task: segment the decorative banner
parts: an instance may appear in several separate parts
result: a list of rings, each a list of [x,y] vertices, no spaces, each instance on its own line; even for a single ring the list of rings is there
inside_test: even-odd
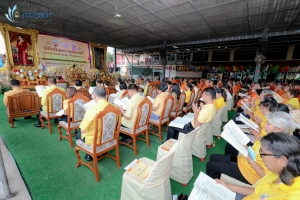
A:
[[[86,72],[91,68],[90,59],[89,43],[81,42],[61,37],[57,37],[49,35],[42,34],[38,34],[37,51],[38,51],[39,59],[43,64],[46,68],[51,66],[56,67],[62,72],[66,71],[68,66],[75,65],[84,68]]]
[[[195,78],[201,78],[202,76],[202,72],[188,71],[176,71],[176,77],[180,77]]]

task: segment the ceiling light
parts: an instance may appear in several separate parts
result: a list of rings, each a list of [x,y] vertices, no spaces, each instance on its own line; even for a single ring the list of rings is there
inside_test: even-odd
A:
[[[196,50],[200,50],[202,49],[198,49]]]
[[[220,46],[217,47],[220,48]]]
[[[226,46],[225,48],[227,48]]]
[[[120,18],[121,16],[121,14],[117,13],[116,13],[114,17],[116,17]]]
[[[185,49],[188,51],[189,51],[189,49]]]
[[[17,27],[15,28],[22,29],[21,27]]]
[[[173,46],[173,48],[179,48],[177,46]]]

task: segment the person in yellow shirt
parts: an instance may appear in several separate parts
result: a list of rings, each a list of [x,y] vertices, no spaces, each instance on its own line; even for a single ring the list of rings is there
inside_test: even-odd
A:
[[[216,89],[216,99],[214,100],[214,104],[217,111],[225,106],[226,106],[226,104],[225,100],[227,97],[226,91],[224,89],[220,88],[216,88],[215,91]]]
[[[71,98],[77,93],[77,89],[74,87],[68,87],[66,91],[66,98],[63,102],[64,116],[63,114],[59,120],[60,121],[68,122],[68,103]],[[71,116],[73,115],[71,111]]]
[[[165,84],[162,84],[158,85],[158,94],[154,100],[152,107],[152,111],[150,117],[151,120],[159,120],[161,115],[163,111],[163,109],[165,102],[166,97],[167,99],[168,94],[165,92],[167,88],[167,85]]]
[[[204,103],[205,101],[205,106],[202,102],[200,105],[202,109],[198,108],[197,104],[193,104],[192,108],[193,108],[194,115],[194,119],[188,123],[184,125],[182,129],[177,127],[169,126],[168,129],[167,140],[172,139],[170,138],[178,139],[179,132],[186,134],[192,131],[197,127],[203,125],[201,124],[206,123],[212,121],[213,117],[215,116],[216,110],[214,105],[213,102],[216,96],[216,92],[215,92],[214,88],[208,87],[203,92],[203,96],[202,96]]]
[[[259,151],[259,155],[262,159],[265,166],[267,167],[268,171],[264,177],[260,180],[259,180],[255,186],[255,188],[235,185],[227,183],[225,181],[217,179],[216,182],[223,185],[238,194],[237,195],[236,199],[251,200],[294,200],[299,199],[300,191],[300,144],[299,140],[294,136],[282,133],[271,133],[261,138],[261,147]]]
[[[6,97],[11,96],[12,96],[12,95],[20,93],[24,91],[28,91],[20,87],[20,83],[19,80],[16,80],[14,79],[10,81],[10,85],[11,83],[12,90],[10,90],[4,93],[4,95],[3,102],[6,107],[8,104],[8,98]]]
[[[42,111],[48,112],[47,111],[47,95],[55,89],[58,89],[64,92],[64,89],[60,87],[56,86],[56,79],[52,77],[49,77],[47,81],[49,88],[48,88],[44,90],[43,89],[41,101]],[[40,127],[42,126],[38,115],[38,123],[33,125],[36,127]],[[58,118],[55,118],[55,123],[58,123]],[[51,101],[50,104],[51,106]]]
[[[121,111],[123,116],[121,120],[121,126],[129,128],[133,128],[135,120],[136,120],[138,107],[141,102],[143,101],[144,97],[143,97],[138,93],[138,89],[136,84],[130,84],[128,87],[128,94],[130,98],[127,102],[126,105],[126,112],[121,106],[120,109]],[[122,143],[123,142],[127,142],[127,143],[132,141],[130,137],[124,134],[120,134]]]
[[[86,110],[86,112],[82,121],[80,125],[80,130],[81,131],[76,134],[76,139],[80,139],[88,145],[92,145],[93,144],[95,128],[95,122],[94,120],[97,115],[98,114],[105,109],[105,107],[109,104],[106,100],[106,91],[104,87],[100,86],[96,86],[94,89],[93,94],[93,98],[96,103],[96,105],[92,106]],[[90,155],[86,154],[85,158],[87,161],[91,161],[92,157]]]
[[[286,94],[287,99],[288,97],[288,101],[286,102],[287,106],[288,104],[298,109],[300,108],[299,101],[297,97],[298,93],[297,95],[297,91],[293,90],[288,91]]]
[[[259,150],[261,145],[259,141],[260,141],[260,134],[256,132],[251,132],[255,135],[256,139],[252,147],[252,148],[256,155],[254,161],[248,154],[247,158],[242,155],[238,156],[230,155],[212,154],[206,166],[206,171],[207,175],[214,179],[220,179],[221,174],[225,174],[242,182],[248,184],[253,185],[261,178],[267,173],[267,169],[259,155]],[[288,113],[282,112],[276,112],[268,115],[268,122],[265,129],[267,133],[282,132],[286,134],[291,134],[295,129],[295,125],[292,117]]]
[[[182,106],[185,107],[186,107],[190,100],[193,88],[193,87],[189,82],[187,85],[187,91],[185,92],[186,96],[184,105]]]

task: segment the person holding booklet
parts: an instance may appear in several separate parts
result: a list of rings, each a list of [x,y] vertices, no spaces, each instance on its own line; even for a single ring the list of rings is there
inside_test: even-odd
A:
[[[136,84],[130,84],[128,87],[128,94],[130,98],[127,102],[126,105],[126,111],[122,107],[121,105],[120,109],[122,113],[121,126],[129,128],[133,128],[135,120],[136,120],[138,107],[143,100],[145,98],[138,94],[138,89]],[[124,134],[120,134],[121,138],[121,141],[126,142],[131,142],[131,137]]]
[[[206,172],[209,177],[216,179],[220,179],[221,174],[225,174],[229,176],[247,184],[253,185],[261,178],[267,173],[267,169],[259,155],[260,146],[261,146],[260,142],[261,137],[259,133],[253,132],[256,139],[253,144],[252,149],[255,154],[252,159],[250,154],[246,157],[242,155],[237,156],[235,155],[230,155],[212,154],[206,166]],[[280,132],[278,133],[291,134],[295,129],[295,124],[291,116],[284,112],[276,112],[268,114],[268,122],[266,125],[266,134]]]
[[[83,119],[80,125],[80,130],[81,131],[76,134],[76,139],[80,139],[88,145],[93,145],[95,126],[95,121],[94,121],[97,114],[105,109],[105,107],[109,104],[106,100],[106,92],[105,88],[100,86],[96,86],[94,89],[93,94],[93,98],[96,103],[96,105],[89,107],[86,111]],[[92,161],[92,157],[86,153],[85,158],[88,161]]]
[[[42,106],[41,111],[43,111],[47,112],[47,95],[55,89],[58,89],[64,92],[65,92],[63,88],[56,86],[56,79],[53,77],[49,77],[47,81],[49,88],[43,90],[42,94],[41,105]],[[38,123],[33,125],[36,127],[41,127],[42,125],[38,114]],[[55,118],[55,123],[58,123],[58,118]],[[50,107],[52,103],[50,101],[49,103]]]
[[[122,99],[122,95],[125,94],[123,93],[127,91],[127,84],[125,82],[121,81],[119,85],[119,87],[120,91],[117,92],[114,98],[114,99],[118,99],[121,100]]]
[[[159,120],[160,118],[160,116],[163,111],[164,104],[166,99],[168,95],[166,92],[167,88],[167,85],[165,84],[161,84],[157,86],[158,90],[157,92],[158,94],[154,100],[152,108],[152,113],[151,111],[150,119],[155,120]]]
[[[259,150],[259,156],[261,157],[264,164],[267,167],[268,171],[263,178],[258,181],[254,188],[236,185],[227,183],[222,180],[216,179],[216,183],[223,185],[237,194],[235,199],[238,200],[242,199],[245,200],[254,200],[258,199],[265,200],[279,200],[288,199],[292,200],[299,199],[300,193],[300,142],[296,137],[280,132],[278,133],[271,133],[265,136],[261,140],[261,146]]]
[[[64,116],[63,114],[59,120],[60,121],[68,122],[68,103],[71,98],[77,93],[77,89],[74,87],[68,87],[66,91],[66,98],[63,102],[63,104]],[[72,112],[71,115],[72,117]]]
[[[215,88],[209,87],[205,89],[204,89],[202,98],[205,103],[205,106],[202,102],[200,105],[202,109],[198,108],[197,104],[193,104],[192,108],[193,108],[194,115],[194,119],[189,122],[183,126],[183,128],[174,127],[169,125],[168,129],[167,140],[172,139],[170,138],[178,139],[179,132],[187,134],[188,133],[192,131],[197,127],[203,125],[201,124],[209,122],[214,119],[212,118],[215,116],[216,110],[215,106],[214,106],[213,102],[216,96],[216,93],[214,89]]]

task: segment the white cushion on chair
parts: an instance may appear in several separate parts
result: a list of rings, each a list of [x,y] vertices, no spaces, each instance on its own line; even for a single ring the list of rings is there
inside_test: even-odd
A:
[[[116,144],[116,140],[111,140],[113,141],[109,142],[97,147],[96,150],[97,153],[102,151],[110,147],[115,145]],[[92,153],[93,153],[93,149],[92,145],[88,145],[81,140],[77,139],[79,140],[76,140],[76,145],[77,145]]]
[[[76,122],[74,123],[70,123],[70,127],[71,126],[70,128],[78,127],[78,125],[79,127],[81,122]],[[59,121],[59,125],[63,125],[61,126],[68,128],[68,123],[64,121]]]
[[[187,107],[183,107],[183,110],[187,109],[185,108]]]
[[[41,115],[46,118],[48,117],[47,112],[43,111],[40,111],[40,115]],[[54,117],[56,114],[57,113],[50,113],[50,117]]]
[[[159,120],[150,119],[149,122],[150,122],[158,124],[159,122]],[[161,123],[167,122],[169,119],[170,118],[166,118],[162,120]]]
[[[125,127],[122,127],[121,125],[120,130],[133,134],[133,129]],[[147,129],[147,125],[145,125],[141,127],[136,130],[136,134],[141,132],[142,131]]]

